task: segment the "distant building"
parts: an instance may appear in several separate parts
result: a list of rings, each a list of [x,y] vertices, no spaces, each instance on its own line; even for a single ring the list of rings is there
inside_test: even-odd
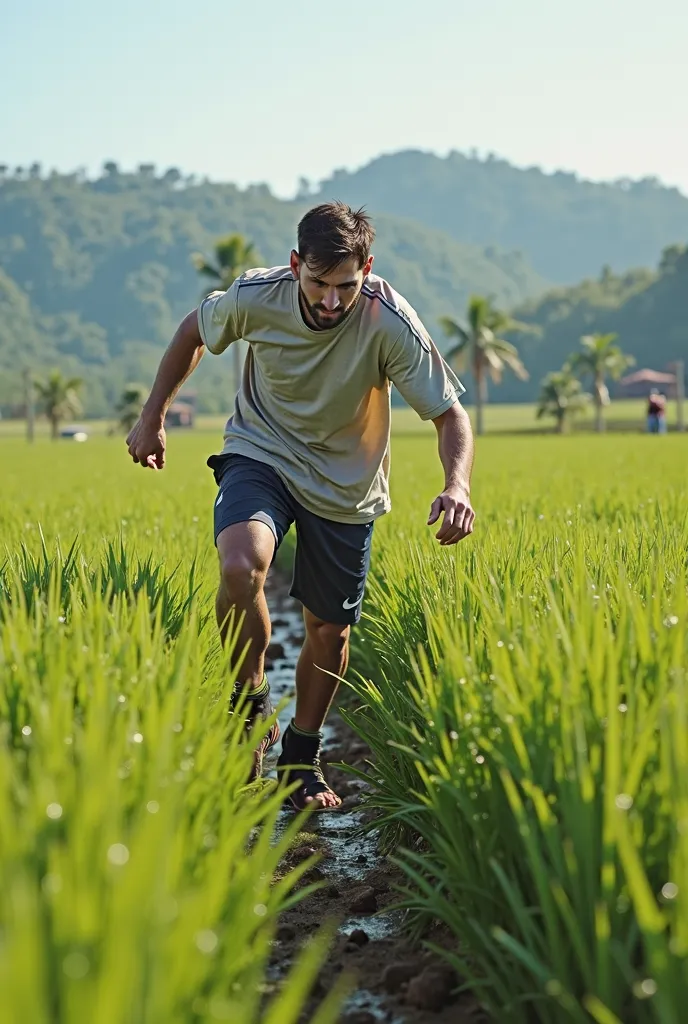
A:
[[[675,374],[644,368],[621,378],[618,383],[618,397],[648,397],[652,388],[656,388],[663,392],[667,398],[676,398],[676,378]]]
[[[59,434],[60,438],[71,440],[78,442],[85,442],[88,438],[88,434],[84,426],[75,424],[73,424],[61,427]]]
[[[165,427],[175,427],[190,428],[194,426],[195,416],[195,409],[193,404],[183,401],[176,401],[171,404],[166,414],[165,423]]]

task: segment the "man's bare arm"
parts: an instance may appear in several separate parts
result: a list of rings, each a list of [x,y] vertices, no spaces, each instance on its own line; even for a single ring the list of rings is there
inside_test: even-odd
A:
[[[205,347],[198,328],[197,314],[195,309],[182,320],[160,363],[153,386],[137,423],[128,436],[126,442],[133,461],[149,468],[160,469],[164,468],[166,441],[164,422],[167,410],[182,385],[199,364]]]
[[[443,492],[433,501],[427,525],[435,524],[444,510],[444,520],[435,538],[444,546],[454,544],[472,532],[475,514],[470,501],[470,483],[474,452],[473,436],[468,414],[458,401],[451,408],[433,421],[438,433],[438,450],[445,474],[445,486]]]

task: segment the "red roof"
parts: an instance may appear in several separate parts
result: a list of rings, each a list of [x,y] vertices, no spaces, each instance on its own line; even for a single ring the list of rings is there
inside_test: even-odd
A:
[[[664,373],[648,369],[642,369],[622,378],[619,382],[622,386],[632,385],[639,383],[662,384],[672,384],[676,382],[676,375],[669,373]]]

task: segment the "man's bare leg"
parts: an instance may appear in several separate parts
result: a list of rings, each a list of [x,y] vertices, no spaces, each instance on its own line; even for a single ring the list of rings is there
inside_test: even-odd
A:
[[[296,668],[296,710],[292,724],[285,734],[285,745],[277,766],[302,763],[311,765],[310,757],[314,758],[313,765],[319,767],[320,732],[338,686],[338,680],[328,673],[344,677],[348,663],[350,626],[324,622],[304,608],[306,636]],[[296,791],[291,798],[297,807],[312,804],[321,809],[336,808],[341,802],[340,798],[326,786],[321,776],[314,772],[302,777],[307,786],[317,791],[310,795],[305,788]]]
[[[250,687],[241,711],[247,731],[251,732],[256,724],[273,718],[274,711],[264,673],[264,660],[271,633],[271,625],[264,593],[264,584],[274,551],[275,541],[271,529],[263,522],[249,521],[229,526],[218,535],[217,545],[221,569],[221,579],[216,601],[216,613],[223,644],[225,643],[229,627],[227,617],[232,608],[236,616],[235,623],[240,619],[235,656],[244,655],[237,677],[238,688]],[[280,735],[279,724],[275,720],[254,747],[252,769],[247,781],[251,782],[261,778],[265,753],[277,742]],[[230,705],[234,706],[235,691]]]
[[[240,653],[248,642],[248,648],[241,667],[239,685],[259,689],[264,679],[264,659],[271,633],[270,619],[264,592],[265,579],[274,553],[275,541],[272,531],[264,522],[248,521],[229,526],[218,535],[217,546],[220,563],[220,583],[216,599],[216,614],[223,644],[226,639],[228,614],[233,607],[237,618],[243,615],[236,652]]]
[[[319,619],[304,608],[304,620],[306,635],[296,668],[296,709],[294,720],[296,727],[311,733],[321,729],[338,687],[338,681],[327,672],[343,677],[348,667],[350,626],[328,623]]]

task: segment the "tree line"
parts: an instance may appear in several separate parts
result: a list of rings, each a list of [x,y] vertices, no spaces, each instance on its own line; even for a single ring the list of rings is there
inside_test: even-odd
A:
[[[651,178],[603,183],[583,180],[575,174],[563,172],[546,173],[537,167],[519,168],[493,154],[451,152],[444,157],[416,150],[407,150],[377,157],[354,171],[339,169],[326,180],[303,192],[313,203],[334,195],[354,205],[403,216],[440,229],[462,243],[490,242],[507,250],[515,249],[525,253],[531,265],[548,280],[567,285],[598,273],[605,263],[620,275],[633,267],[652,265],[665,247],[688,236],[688,196]]]
[[[200,252],[191,253],[191,259],[199,275],[211,283],[201,292],[200,299],[214,290],[227,290],[239,275],[255,265],[259,257],[254,245],[235,232],[221,238],[215,243],[213,256],[209,259]],[[80,415],[83,411],[81,395],[86,383],[83,378],[65,375],[55,367],[44,377],[37,377],[27,374],[27,386],[37,397],[40,410],[48,420],[53,441],[59,438],[61,425],[67,419]],[[137,421],[148,394],[147,386],[139,382],[128,382],[123,388],[114,406],[116,429],[127,434]],[[231,347],[233,371],[233,383],[235,391],[239,389],[244,350],[239,342]],[[27,406],[32,402],[33,395],[29,394],[27,398]]]
[[[539,327],[518,320],[496,307],[491,298],[474,294],[469,301],[464,324],[452,316],[441,316],[440,322],[445,334],[453,343],[444,358],[460,372],[470,369],[475,386],[476,433],[484,434],[484,408],[488,398],[488,380],[499,385],[507,368],[522,381],[529,377],[516,345],[501,335],[508,334],[537,335]],[[615,333],[594,333],[580,338],[581,349],[570,354],[560,370],[550,372],[543,378],[536,412],[537,418],[554,417],[556,432],[568,432],[575,417],[594,404],[596,431],[604,430],[604,409],[609,403],[608,379],[617,380],[636,361],[617,346]],[[226,290],[241,273],[255,265],[259,258],[254,244],[236,232],[217,240],[211,258],[198,251],[190,255],[198,274],[209,282],[200,297],[215,289]],[[66,418],[79,415],[83,411],[79,395],[85,383],[81,377],[68,377],[55,368],[45,379],[36,379],[34,385],[42,410],[50,422],[52,438],[59,437],[60,425]],[[148,393],[147,386],[138,382],[129,382],[122,390],[114,409],[119,429],[127,433],[137,420]],[[244,352],[239,342],[231,346],[234,390],[239,389]],[[592,393],[582,389],[585,376],[591,379]]]
[[[296,225],[310,203],[277,199],[264,185],[246,187],[185,177],[175,168],[157,169],[146,163],[131,173],[108,161],[99,177],[88,178],[81,172],[59,174],[36,167],[0,176],[0,413],[18,416],[22,370],[57,365],[65,375],[84,378],[83,399],[85,416],[108,416],[127,381],[149,380],[176,325],[198,299],[198,279],[188,254],[195,251],[210,253],[223,225],[253,242],[265,267],[282,264],[293,243]],[[484,289],[507,309],[544,290],[548,284],[519,253],[506,253],[493,246],[461,245],[444,233],[422,224],[373,211],[377,227],[376,269],[410,299],[432,332],[438,332],[437,315],[445,309],[462,308],[472,292]],[[194,377],[198,411],[217,413],[224,411],[232,377],[231,359],[218,366],[201,365]]]
[[[496,384],[501,383],[505,369],[510,369],[520,380],[528,379],[528,373],[521,359],[516,345],[499,335],[505,333],[537,334],[537,328],[517,320],[494,306],[488,297],[471,296],[468,307],[465,327],[452,317],[444,316],[441,321],[446,335],[457,342],[445,353],[445,358],[460,371],[469,367],[475,384],[476,431],[479,435],[484,433],[484,406],[487,400],[487,378]],[[595,410],[595,427],[598,432],[604,430],[604,407],[610,403],[607,379],[617,380],[636,359],[623,353],[616,343],[616,334],[597,334],[586,335],[580,339],[581,349],[572,353],[560,370],[549,373],[543,378],[536,413],[537,417],[550,416],[555,419],[557,433],[570,431],[571,421],[593,402]],[[590,377],[592,384],[592,394],[584,391],[581,377]]]

